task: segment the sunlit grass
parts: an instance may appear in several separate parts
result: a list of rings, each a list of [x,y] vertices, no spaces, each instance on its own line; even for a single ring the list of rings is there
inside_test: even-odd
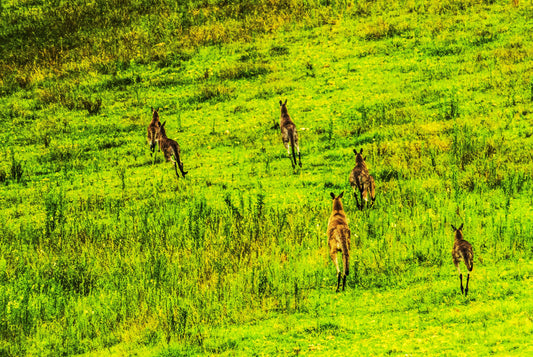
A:
[[[341,354],[348,350],[363,354],[456,354],[455,340],[471,346],[476,354],[530,352],[531,260],[533,227],[531,155],[533,151],[531,53],[530,27],[526,14],[532,5],[462,1],[401,3],[376,1],[360,1],[327,8],[310,4],[291,7],[299,21],[288,22],[289,12],[278,15],[265,9],[269,23],[255,24],[253,12],[233,30],[235,9],[250,10],[243,4],[183,10],[193,17],[188,36],[181,44],[169,27],[152,39],[147,22],[125,19],[133,25],[129,34],[121,34],[117,47],[107,47],[105,27],[95,18],[94,48],[73,46],[59,60],[44,56],[31,67],[9,56],[9,70],[2,79],[0,156],[0,355],[140,352],[164,356],[192,353]],[[326,226],[331,207],[329,193],[344,191],[344,204],[352,233],[351,271],[346,294],[334,294],[334,269],[327,255]],[[170,138],[178,140],[188,178],[177,180],[172,167],[158,151],[154,165],[145,138],[151,107],[158,107]],[[357,211],[348,180],[356,149],[364,148],[370,172],[377,180],[377,201],[373,210]],[[469,298],[458,295],[458,278],[450,258],[454,235],[450,226],[464,222],[464,236],[474,246],[475,262]],[[288,99],[288,109],[298,128],[303,167],[293,171],[277,127],[280,99]],[[173,20],[183,11],[161,1]],[[254,27],[243,36],[245,26]]]

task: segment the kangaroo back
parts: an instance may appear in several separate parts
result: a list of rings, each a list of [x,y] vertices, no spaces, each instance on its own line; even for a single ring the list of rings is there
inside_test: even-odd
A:
[[[472,246],[468,241],[464,240],[463,235],[462,228],[463,230],[463,224],[458,228],[452,226],[455,235],[453,248],[452,253],[453,262],[459,274],[460,282],[461,293],[465,295],[465,298],[468,294],[470,275],[470,273],[473,269],[474,262],[474,258]],[[467,275],[466,288],[463,288],[463,274],[461,273],[460,264],[462,260],[465,264],[468,271]]]
[[[374,206],[375,196],[375,183],[374,179],[370,174],[365,162],[365,159],[362,154],[363,150],[362,148],[358,153],[355,149],[353,151],[355,155],[356,164],[349,176],[349,182],[352,187],[354,196],[359,209],[362,210],[366,203],[368,206],[369,196],[371,201],[370,207]],[[358,195],[356,191],[358,191],[361,202],[359,205]]]
[[[473,255],[472,247],[471,246],[468,242],[464,241],[462,242],[466,243],[463,248],[463,255],[465,264],[468,270],[468,271],[472,271],[474,262]]]
[[[165,127],[166,121],[157,127],[157,136],[160,150],[162,151],[165,157],[166,161],[172,161],[175,169],[176,175],[179,179],[177,168],[178,165],[183,177],[189,172],[183,170],[183,164],[180,155],[180,149],[178,144],[175,140],[169,139],[166,135]]]
[[[330,252],[330,257],[334,264],[337,272],[337,291],[339,291],[340,283],[342,278],[343,291],[346,283],[346,277],[349,273],[349,261],[350,239],[351,233],[348,225],[346,216],[340,199],[342,198],[344,191],[337,197],[331,192],[331,196],[333,200],[333,209],[328,222],[328,244]],[[337,252],[342,252],[343,267],[342,274],[337,259]]]
[[[151,108],[152,112],[152,119],[147,128],[147,141],[150,145],[150,150],[152,151],[152,155],[155,150],[156,142],[157,139],[156,134],[157,128],[160,124],[158,111],[153,108]]]
[[[284,103],[280,101],[281,112],[280,119],[280,127],[282,136],[282,140],[285,147],[288,151],[289,156],[293,168],[297,165],[296,157],[296,153],[298,153],[298,163],[300,167],[302,166],[300,152],[298,142],[298,136],[296,126],[292,120],[289,114],[286,106],[287,101],[286,99]]]

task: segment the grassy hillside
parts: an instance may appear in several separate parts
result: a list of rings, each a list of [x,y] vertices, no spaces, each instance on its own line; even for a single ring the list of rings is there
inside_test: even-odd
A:
[[[342,354],[347,348],[361,354],[460,354],[453,341],[465,343],[474,354],[530,352],[533,231],[533,74],[532,4],[507,1],[315,1],[259,1],[254,2],[194,1],[182,6],[166,1],[66,2],[10,1],[0,6],[0,121],[4,126],[0,141],[0,355],[143,354],[170,356],[185,354]],[[336,277],[327,253],[326,227],[331,208],[330,192],[342,192],[352,234],[351,269],[346,293],[334,294]],[[146,142],[146,128],[151,118],[150,106],[159,108],[169,136],[180,143],[187,178],[177,180],[171,165],[158,152],[154,163]],[[358,212],[347,178],[354,165],[353,149],[362,149],[378,186],[374,209]],[[474,247],[475,261],[469,297],[460,296],[458,277],[451,259],[454,226],[464,222],[464,236]],[[288,110],[298,127],[303,167],[293,171],[277,127],[280,99],[288,99]]]

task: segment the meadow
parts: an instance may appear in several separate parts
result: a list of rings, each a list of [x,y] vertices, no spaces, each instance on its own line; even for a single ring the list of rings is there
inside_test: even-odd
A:
[[[290,0],[154,2],[143,0],[81,2],[14,0],[0,3],[0,211],[0,356],[115,355],[408,355],[525,355],[533,352],[533,116],[533,5],[529,2],[489,0],[295,1]],[[328,254],[326,229],[331,207],[330,192],[341,193],[353,236],[346,292],[335,293],[336,275]],[[187,177],[178,179],[159,151],[153,159],[145,139],[152,107],[159,109],[169,137],[179,142]],[[355,163],[353,149],[362,149],[376,182],[377,198],[373,209],[358,211],[347,179]],[[464,223],[465,238],[473,245],[475,260],[468,298],[460,294],[459,279],[451,258],[454,226]],[[303,168],[293,169],[281,141],[279,100],[285,100],[298,129]]]

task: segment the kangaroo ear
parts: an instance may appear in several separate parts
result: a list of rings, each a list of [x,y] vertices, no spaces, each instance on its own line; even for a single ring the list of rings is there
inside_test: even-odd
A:
[[[152,113],[154,110],[152,106],[151,109]]]
[[[343,191],[339,194],[338,198],[342,198],[344,193],[344,191]]]
[[[166,119],[161,125],[161,127],[165,126],[166,122]]]
[[[453,225],[451,225],[452,229],[455,231],[458,229]]]
[[[353,149],[354,154],[357,155],[357,150],[355,149]]]
[[[284,105],[286,105],[288,100],[287,98],[284,103]]]
[[[458,230],[462,230],[464,223],[462,223]]]
[[[360,154],[362,154],[363,150],[363,149],[362,147],[359,153]]]
[[[284,105],[283,104],[281,99],[279,102],[280,106]]]
[[[362,159],[365,161],[366,161],[367,157],[366,156]]]
[[[335,195],[332,191],[330,194],[330,196],[333,198],[331,199],[335,199]]]

